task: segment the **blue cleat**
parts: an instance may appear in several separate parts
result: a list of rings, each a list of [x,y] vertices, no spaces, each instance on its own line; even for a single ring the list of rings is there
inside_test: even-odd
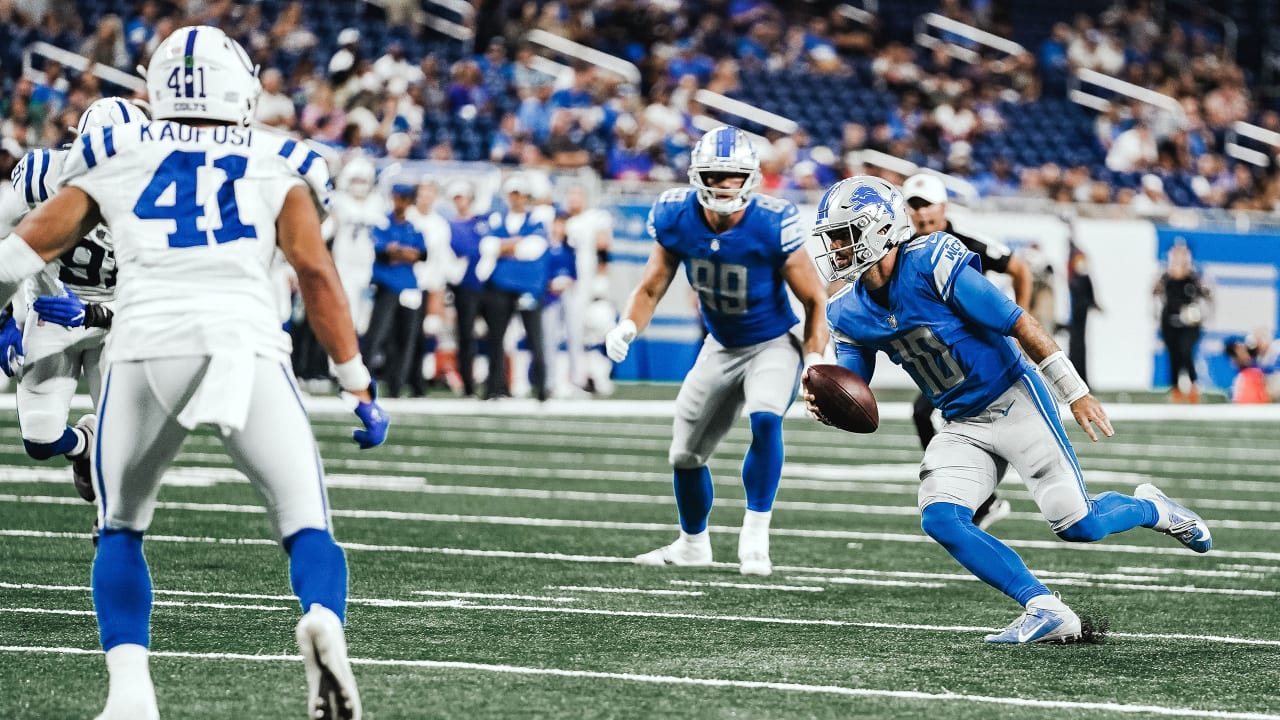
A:
[[[1182,505],[1172,500],[1151,483],[1144,483],[1135,489],[1134,496],[1154,502],[1158,512],[1158,520],[1153,529],[1172,536],[1188,548],[1198,553],[1206,553],[1212,548],[1212,540],[1208,526],[1199,515]]]
[[[1067,643],[1080,640],[1082,636],[1082,624],[1076,613],[1057,600],[1062,608],[1055,610],[1035,606],[1035,599],[1028,606],[1025,612],[1001,633],[985,636],[985,642],[1000,644],[1025,644],[1047,642],[1056,642]]]

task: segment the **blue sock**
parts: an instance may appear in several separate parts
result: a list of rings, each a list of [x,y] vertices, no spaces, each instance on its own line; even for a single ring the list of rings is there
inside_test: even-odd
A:
[[[304,613],[310,609],[311,605],[317,603],[333,611],[340,620],[345,620],[348,575],[345,555],[328,530],[308,528],[297,532],[285,539],[283,545],[290,558],[290,579],[295,594],[299,599]]]
[[[23,440],[24,447],[29,457],[38,460],[45,460],[72,452],[75,448],[79,440],[77,433],[70,427],[66,427],[61,437],[56,441],[49,443],[39,443]]]
[[[749,510],[760,512],[771,512],[779,484],[784,456],[782,429],[782,416],[773,413],[757,412],[750,415],[752,441],[744,460],[742,470],[747,506]]]
[[[674,491],[681,527],[686,533],[695,534],[705,531],[714,496],[710,470],[705,464],[694,468],[674,468]]]
[[[1138,527],[1154,527],[1158,518],[1158,512],[1153,502],[1109,491],[1100,494],[1088,502],[1090,513],[1073,525],[1057,533],[1064,540],[1075,542],[1090,542],[1098,540],[1115,533],[1122,532]]]
[[[135,644],[149,648],[149,619],[152,602],[152,588],[150,575],[142,550],[143,534],[136,531],[105,529],[101,532],[92,569],[93,598],[99,626],[101,642],[104,652],[122,644]]]
[[[972,523],[973,510],[953,503],[933,502],[922,511],[922,530],[945,548],[948,553],[975,576],[1023,605],[1034,596],[1049,594],[1048,588],[1037,580],[1018,555],[1010,548]]]

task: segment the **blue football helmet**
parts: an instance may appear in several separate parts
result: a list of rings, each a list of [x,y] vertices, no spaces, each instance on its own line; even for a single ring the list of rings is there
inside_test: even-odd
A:
[[[893,248],[909,240],[913,233],[903,194],[896,186],[880,178],[865,175],[844,179],[832,186],[821,199],[813,234],[823,240],[824,252],[815,258],[819,268],[829,282],[841,279],[852,282],[881,259]]]
[[[760,185],[762,177],[758,155],[747,135],[740,129],[729,126],[719,126],[709,131],[701,137],[692,149],[688,174],[689,180],[697,192],[697,199],[702,206],[718,214],[728,215],[747,207],[751,196]],[[711,187],[711,183],[722,175],[739,175],[745,179],[741,188],[732,189]]]

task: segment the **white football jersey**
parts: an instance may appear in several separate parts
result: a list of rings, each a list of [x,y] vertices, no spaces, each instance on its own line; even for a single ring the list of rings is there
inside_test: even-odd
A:
[[[65,287],[87,302],[104,303],[114,299],[116,276],[112,238],[107,228],[100,224],[63,255],[48,264],[42,272],[28,280],[26,287],[27,298],[34,298],[43,295],[62,295]],[[45,149],[28,152],[14,169],[12,176],[13,188],[25,204],[24,215],[54,195],[68,149]]]
[[[281,327],[270,268],[276,249],[276,222],[288,191],[296,186],[308,186],[323,218],[331,185],[325,160],[301,142],[272,132],[235,126],[198,127],[169,121],[126,124],[96,129],[78,139],[67,154],[60,183],[80,188],[93,198],[116,239],[117,301],[107,352],[112,361],[241,352],[288,360],[290,340]]]

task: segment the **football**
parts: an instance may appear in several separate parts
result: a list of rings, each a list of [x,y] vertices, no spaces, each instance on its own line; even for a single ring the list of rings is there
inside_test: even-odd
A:
[[[856,373],[841,366],[832,364],[819,364],[809,367],[806,376],[806,386],[814,398],[814,404],[831,425],[846,431],[857,433],[871,433],[877,429],[879,420],[878,405],[870,388]]]

